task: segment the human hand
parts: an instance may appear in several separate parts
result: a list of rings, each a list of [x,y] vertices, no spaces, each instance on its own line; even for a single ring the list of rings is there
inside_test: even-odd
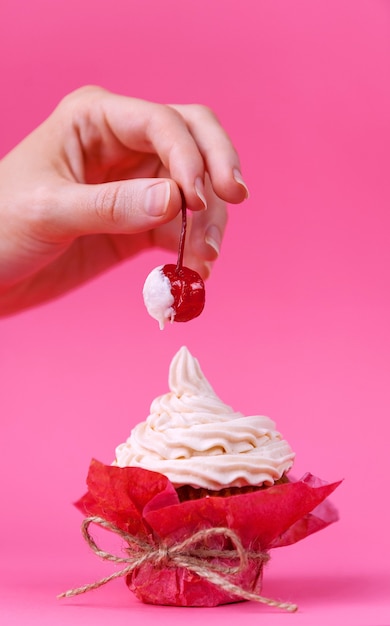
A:
[[[98,87],[84,87],[65,97],[51,115],[0,162],[0,314],[7,315],[56,297],[119,262],[153,246],[177,251],[181,219],[181,188],[191,212],[184,262],[207,279],[212,262],[216,260],[227,220],[226,203],[239,203],[247,197],[247,190],[241,176],[238,156],[228,136],[211,111],[200,105],[162,105],[114,94]]]

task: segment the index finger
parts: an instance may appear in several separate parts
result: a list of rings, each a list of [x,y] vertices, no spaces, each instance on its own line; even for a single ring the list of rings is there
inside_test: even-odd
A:
[[[185,121],[178,111],[169,106],[113,94],[106,92],[101,101],[106,122],[119,141],[130,150],[152,154],[156,154],[171,178],[177,183],[184,193],[188,207],[194,210],[205,209],[204,188],[205,162],[197,144]]]

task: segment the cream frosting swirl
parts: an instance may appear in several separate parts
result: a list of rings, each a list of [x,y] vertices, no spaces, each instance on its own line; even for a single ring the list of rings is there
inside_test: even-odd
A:
[[[151,405],[149,417],[134,428],[126,442],[117,446],[115,464],[121,467],[134,466],[162,473],[176,486],[187,485],[215,490],[227,487],[239,487],[251,485],[271,485],[290,469],[293,463],[294,454],[289,445],[275,429],[275,423],[266,416],[247,416],[235,411],[220,400],[203,374],[197,360],[190,353],[186,347],[182,347],[172,360],[169,373],[169,392],[156,398]]]

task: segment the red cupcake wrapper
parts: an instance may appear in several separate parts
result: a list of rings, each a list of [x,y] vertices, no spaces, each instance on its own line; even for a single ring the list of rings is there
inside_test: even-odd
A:
[[[168,558],[141,557],[137,547],[133,560],[137,565],[124,570],[127,584],[139,599],[146,603],[188,606],[213,606],[245,599],[260,599],[263,566],[271,549],[294,543],[338,520],[337,510],[326,499],[342,481],[329,484],[309,474],[298,480],[249,493],[225,497],[210,497],[180,502],[176,490],[167,478],[161,474],[138,468],[118,468],[92,460],[87,478],[88,492],[75,504],[87,518],[96,517],[105,521],[111,530],[124,535],[130,546],[135,537],[156,555],[162,545]],[[219,533],[189,547],[183,565],[181,556],[170,557],[169,552],[198,533],[206,535],[210,529],[219,529]],[[237,566],[238,553],[231,556],[238,544],[247,553],[244,564],[242,558],[235,572],[231,574],[231,567]],[[194,552],[205,555],[199,567],[192,562]],[[286,609],[282,603],[273,603]],[[241,596],[236,589],[242,590]]]

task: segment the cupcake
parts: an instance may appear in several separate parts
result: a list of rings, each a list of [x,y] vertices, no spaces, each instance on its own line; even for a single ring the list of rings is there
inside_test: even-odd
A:
[[[113,464],[105,465],[95,460],[91,462],[87,480],[88,491],[76,504],[86,517],[83,523],[83,534],[93,551],[101,557],[122,564],[123,569],[95,583],[64,593],[61,597],[84,593],[120,576],[124,577],[130,590],[144,603],[182,606],[212,606],[245,600],[253,600],[293,611],[296,606],[265,598],[261,595],[263,570],[272,549],[294,543],[337,520],[337,511],[326,499],[340,483],[327,484],[308,473],[298,482],[288,477],[295,454],[268,416],[243,416],[222,402],[204,376],[198,362],[183,346],[172,360],[169,373],[169,392],[153,400],[149,416],[133,428],[128,439],[117,447]],[[126,541],[126,556],[111,555],[98,548],[88,529],[93,522],[119,535]]]
[[[115,464],[119,467],[139,467],[160,473],[167,477],[176,489],[181,500],[210,496],[225,496],[247,492],[271,486],[284,480],[293,463],[294,453],[287,442],[277,430],[273,421],[265,416],[244,416],[221,401],[203,374],[198,362],[186,347],[182,347],[172,360],[169,372],[169,392],[152,401],[149,418],[135,426],[126,442],[117,446]]]

